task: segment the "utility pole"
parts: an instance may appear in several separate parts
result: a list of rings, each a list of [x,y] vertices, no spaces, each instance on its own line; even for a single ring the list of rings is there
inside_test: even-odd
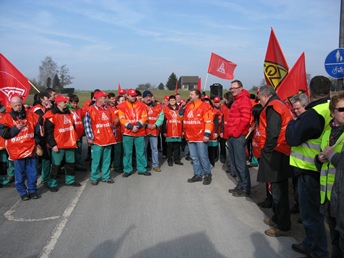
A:
[[[340,14],[340,18],[339,35],[339,48],[344,48],[344,0],[341,0]],[[337,89],[339,89],[344,90],[344,88],[343,79],[338,79],[337,82]]]

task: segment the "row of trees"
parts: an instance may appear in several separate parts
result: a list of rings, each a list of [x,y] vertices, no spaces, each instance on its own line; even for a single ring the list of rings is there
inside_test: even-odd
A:
[[[181,86],[181,78],[178,79],[175,73],[172,72],[168,79],[168,80],[166,84],[166,88],[165,86],[162,82],[156,87],[151,85],[150,83],[141,84],[140,83],[136,89],[139,90],[149,90],[147,89],[156,90],[166,90],[164,89],[171,90],[175,90],[176,84],[178,80],[178,88],[182,87]]]

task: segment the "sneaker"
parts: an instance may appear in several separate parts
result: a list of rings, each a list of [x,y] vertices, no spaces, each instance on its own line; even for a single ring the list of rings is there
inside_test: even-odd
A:
[[[175,164],[178,165],[182,165],[184,164],[180,161],[176,161]]]
[[[49,187],[49,190],[52,192],[57,192],[58,190],[58,188],[56,187]]]
[[[187,182],[192,183],[200,181],[202,181],[202,178],[200,176],[194,175],[193,177],[187,180]]]
[[[266,218],[262,221],[267,225],[272,227],[276,227],[278,225],[274,222],[273,222],[271,218]]]
[[[38,199],[41,197],[36,193],[30,193],[30,198],[34,199]]]
[[[80,187],[81,185],[81,184],[77,182],[74,182],[70,184],[64,184],[67,186]]]
[[[251,195],[247,193],[243,190],[241,189],[238,191],[233,193],[232,196],[237,197],[248,197]]]
[[[228,190],[229,193],[233,193],[239,191],[240,189],[237,185],[235,188],[231,189]]]
[[[162,155],[162,159],[166,159],[168,157],[166,155]]]
[[[122,177],[126,178],[130,176],[132,174],[130,173],[124,172],[122,176]]]
[[[277,228],[273,228],[275,227],[271,228],[265,231],[265,234],[272,237],[289,236],[291,236],[291,232],[290,230],[286,231],[283,231]]]
[[[20,196],[22,200],[22,201],[26,201],[30,199],[29,195],[25,194],[21,196]]]
[[[249,163],[247,166],[250,168],[254,167],[258,167],[258,164]]]
[[[270,198],[266,198],[263,202],[259,202],[258,205],[259,207],[264,208],[272,208],[272,200]]]
[[[185,160],[191,161],[192,160],[191,157],[186,157]]]
[[[146,172],[141,173],[137,173],[140,175],[149,176],[153,175],[149,172],[147,170]]]
[[[104,182],[110,184],[111,184],[115,183],[113,179],[114,178],[110,178],[108,179],[102,182]]]
[[[207,174],[207,176],[206,174],[203,180],[203,185],[209,185],[210,184],[212,180],[212,176]]]
[[[91,180],[91,185],[95,186],[98,185],[98,180],[93,180],[92,182]]]
[[[294,251],[302,254],[309,255],[309,251],[308,253],[303,247],[301,242],[300,244],[292,244],[292,250],[294,250]]]
[[[161,172],[161,170],[159,166],[155,166],[157,167],[153,167],[152,169],[157,172]]]

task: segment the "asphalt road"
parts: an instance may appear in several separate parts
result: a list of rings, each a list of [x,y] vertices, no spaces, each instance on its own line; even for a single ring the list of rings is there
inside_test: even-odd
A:
[[[112,173],[115,180],[114,184],[100,183],[96,186],[92,186],[86,172],[77,172],[77,179],[82,182],[82,187],[78,188],[63,186],[63,176],[59,183],[60,188],[57,193],[52,193],[39,185],[41,198],[22,202],[14,188],[0,188],[0,211],[3,216],[0,217],[0,257],[60,257],[146,257],[152,258],[175,257],[220,257],[301,257],[289,248],[296,240],[291,237],[272,238],[265,235],[264,231],[270,227],[263,223],[265,215],[250,198],[237,198],[228,193],[228,189],[236,186],[225,172],[219,162],[213,170],[213,180],[211,185],[206,186],[199,182],[191,184],[186,180],[193,175],[191,163],[183,159],[184,166],[167,166],[166,160],[161,164],[162,172],[153,172],[151,177],[136,174],[124,179],[120,174]],[[255,185],[256,170],[251,168],[252,183]]]

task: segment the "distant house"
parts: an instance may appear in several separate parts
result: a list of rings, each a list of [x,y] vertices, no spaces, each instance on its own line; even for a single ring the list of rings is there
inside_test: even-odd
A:
[[[180,77],[181,81],[181,84],[180,89],[185,90],[197,89],[197,86],[199,77],[197,76],[182,76]]]

